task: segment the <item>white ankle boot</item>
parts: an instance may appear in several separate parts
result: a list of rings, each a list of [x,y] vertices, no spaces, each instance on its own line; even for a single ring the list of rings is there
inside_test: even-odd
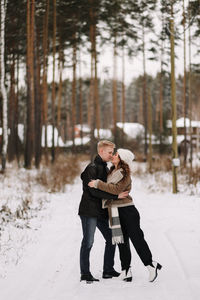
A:
[[[119,277],[119,279],[127,282],[131,282],[132,280],[132,274],[130,266],[128,270],[123,270],[121,273]]]
[[[160,264],[154,261],[153,260],[152,264],[154,266],[148,265],[147,268],[149,272],[149,282],[153,282],[156,278],[158,274],[158,269],[159,271],[162,267]]]

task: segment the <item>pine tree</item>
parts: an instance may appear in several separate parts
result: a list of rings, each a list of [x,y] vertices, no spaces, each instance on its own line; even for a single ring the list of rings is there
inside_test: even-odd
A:
[[[49,0],[46,0],[45,7],[45,11],[43,19],[43,33],[42,48],[43,52],[42,65],[42,122],[44,138],[44,150],[46,165],[48,162],[47,135],[48,114],[47,98],[48,96],[47,82],[48,62],[48,37],[49,33],[48,28],[49,28],[48,24],[49,14]]]
[[[5,85],[5,60],[4,62],[5,56],[5,27],[6,11],[7,1],[5,0],[1,0],[1,27],[0,34],[1,32],[0,47],[0,56],[1,76],[0,84],[1,86],[1,91],[3,102],[3,131],[2,152],[2,170],[4,173],[6,166],[7,147],[8,143],[8,127],[7,120],[8,116],[7,114],[8,104],[7,93]]]
[[[171,92],[172,112],[172,140],[173,138],[172,145],[172,154],[173,162],[172,166],[173,184],[173,193],[177,193],[178,189],[177,176],[177,167],[179,166],[174,163],[178,156],[177,145],[177,137],[176,118],[177,120],[176,111],[176,93],[175,72],[175,60],[174,39],[174,13],[173,0],[171,0],[171,9],[170,28],[170,32],[171,52]]]
[[[34,137],[35,127],[35,120],[34,116],[35,108],[35,91],[34,68],[34,49],[35,33],[34,29],[35,23],[35,2],[34,0],[32,1],[28,0],[27,3],[27,127],[26,134],[25,157],[25,166],[26,168],[30,168],[32,163],[33,156],[35,149]]]
[[[147,45],[146,37],[148,29],[149,30],[153,30],[153,25],[151,12],[155,10],[156,3],[157,1],[155,0],[151,0],[153,1],[139,1],[137,18],[138,20],[138,25],[140,29],[140,38],[142,42],[138,46],[138,51],[142,51],[143,63],[143,118],[145,131],[144,136],[144,155],[147,156],[147,146],[148,148],[147,139],[147,114],[148,116],[147,107],[147,92],[148,88],[147,85],[146,62],[147,48],[146,43]]]

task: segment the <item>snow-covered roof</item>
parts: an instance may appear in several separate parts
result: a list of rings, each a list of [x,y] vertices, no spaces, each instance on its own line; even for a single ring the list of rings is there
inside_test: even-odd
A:
[[[101,139],[110,139],[112,137],[112,133],[110,129],[99,129],[99,135]],[[98,129],[95,129],[94,134],[96,138],[98,137],[97,130]]]
[[[87,144],[90,140],[90,137],[83,137],[82,142],[81,139],[82,138],[78,137],[74,139],[75,145],[79,145],[83,144],[83,145]],[[69,142],[68,140],[65,144],[66,147],[69,147],[73,145],[73,143],[71,139]]]
[[[99,131],[100,138],[103,138],[108,139],[112,137],[112,133],[110,129],[104,129],[100,128]],[[87,124],[82,124],[82,128],[81,127],[81,125],[80,124],[76,124],[76,126],[75,127],[80,130],[82,129],[82,130],[83,133],[90,133],[91,130],[89,125]],[[98,137],[97,133],[97,129],[95,129],[94,133],[95,137]]]
[[[118,122],[117,121],[117,126],[122,129],[123,129],[126,134],[130,137],[132,138],[136,138],[136,137],[144,134],[144,126],[142,124],[138,123],[132,123],[124,122],[126,123]]]
[[[82,129],[82,132],[89,133],[90,131],[90,126],[87,124],[82,124],[82,127],[80,124],[76,124],[75,127],[80,130]]]
[[[183,117],[176,120],[176,127],[179,128],[184,128],[184,119]],[[200,127],[200,121],[191,120],[193,121],[191,121],[191,126],[194,127]],[[190,120],[189,118],[185,118],[185,125],[186,127],[190,127]],[[172,128],[172,121],[170,120],[167,121],[167,126],[168,128]]]
[[[99,132],[100,138],[103,139],[108,139],[112,137],[112,133],[111,130],[107,129],[100,129]],[[85,136],[84,138],[83,136],[82,142],[80,137],[75,138],[75,145],[79,145],[83,144],[84,145],[90,142],[90,136]],[[73,146],[71,145],[73,144],[72,140],[70,140],[65,143],[66,148],[67,147]],[[97,129],[95,129],[94,134],[96,138],[98,137],[97,134]]]

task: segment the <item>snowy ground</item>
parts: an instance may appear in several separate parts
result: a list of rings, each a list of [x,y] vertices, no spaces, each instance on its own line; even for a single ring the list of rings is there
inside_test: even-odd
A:
[[[2,237],[7,236],[6,242],[7,248],[1,242],[0,255],[0,300],[64,300],[68,299],[77,300],[87,300],[95,297],[96,300],[105,299],[114,300],[118,299],[157,300],[200,300],[200,261],[199,257],[200,249],[200,194],[190,195],[186,193],[172,194],[170,189],[165,182],[165,189],[160,190],[151,187],[156,185],[156,177],[133,177],[133,184],[132,195],[141,215],[141,224],[155,260],[159,261],[163,266],[158,278],[153,284],[147,281],[148,273],[132,247],[132,263],[133,281],[129,283],[122,282],[117,279],[106,280],[101,278],[104,244],[102,236],[96,230],[95,241],[91,255],[91,270],[93,275],[100,278],[100,282],[88,285],[79,282],[79,253],[81,237],[81,229],[80,222],[77,212],[81,194],[81,183],[79,177],[72,186],[68,186],[65,193],[46,195],[46,207],[30,218],[27,226],[16,226],[16,221],[2,228]],[[120,271],[119,255],[116,250],[115,268]]]

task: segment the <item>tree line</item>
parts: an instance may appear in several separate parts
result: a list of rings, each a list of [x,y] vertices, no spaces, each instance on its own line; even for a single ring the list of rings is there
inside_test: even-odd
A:
[[[176,105],[179,116],[200,118],[197,112],[199,97],[199,66],[194,64],[191,57],[186,61],[186,49],[191,52],[194,43],[198,43],[200,27],[200,19],[199,0],[192,1],[180,0],[144,0],[140,1],[126,0],[43,0],[39,1],[31,0],[1,0],[1,113],[0,124],[3,129],[2,148],[2,170],[6,167],[7,154],[10,161],[17,158],[19,161],[18,136],[18,123],[23,122],[25,130],[24,162],[25,168],[30,168],[33,162],[38,169],[43,154],[48,163],[47,125],[52,124],[52,136],[51,159],[53,163],[57,155],[54,128],[70,127],[71,138],[75,151],[75,125],[86,123],[90,126],[91,148],[91,153],[94,153],[94,130],[97,129],[98,137],[100,128],[112,128],[114,142],[117,144],[117,122],[136,121],[141,122],[145,127],[144,152],[146,158],[151,148],[148,133],[157,130],[161,146],[163,141],[165,120],[171,117],[172,111],[170,100],[172,93],[171,87],[170,56],[174,55],[171,48],[170,38],[174,37],[175,45],[182,43],[184,52],[183,73],[176,80]],[[98,69],[99,53],[103,44],[113,48],[113,77],[102,82]],[[126,71],[124,60],[126,56],[136,59],[140,54],[142,58],[143,74],[126,86],[124,79]],[[90,56],[90,78],[84,78],[81,74],[81,57],[85,50]],[[147,74],[146,68],[147,60],[154,60],[160,65],[160,69],[155,78]],[[177,27],[173,33],[169,24],[178,12],[181,16]],[[116,77],[118,59],[122,60],[121,81]],[[26,74],[23,88],[20,84],[20,70],[25,70]],[[42,128],[45,128],[45,145],[43,150],[41,144]],[[69,79],[63,78],[64,69],[68,69],[71,74]],[[159,31],[155,26],[155,14],[159,20]],[[52,80],[48,83],[48,75],[51,69]]]

